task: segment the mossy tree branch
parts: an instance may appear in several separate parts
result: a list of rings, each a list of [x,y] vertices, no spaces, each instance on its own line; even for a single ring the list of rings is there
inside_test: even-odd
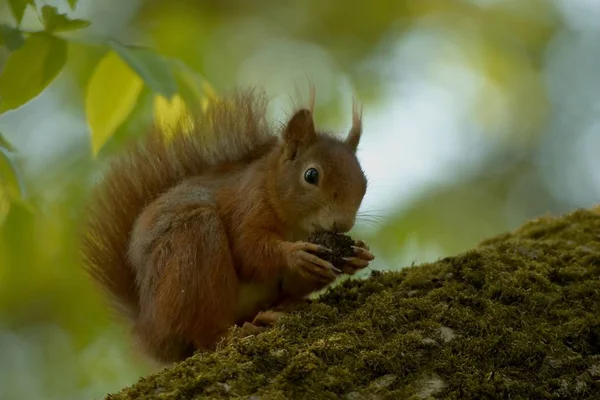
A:
[[[394,272],[376,273],[364,280],[349,280],[329,291],[305,309],[285,317],[278,326],[249,336],[234,332],[216,352],[196,355],[178,365],[142,380],[108,399],[271,399],[477,399],[495,398],[514,399],[592,399],[600,393],[600,207],[593,210],[580,210],[559,218],[545,217],[529,222],[515,232],[490,239],[464,254]]]

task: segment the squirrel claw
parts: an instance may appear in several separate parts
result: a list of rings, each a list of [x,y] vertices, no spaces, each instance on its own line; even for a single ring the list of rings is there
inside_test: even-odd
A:
[[[355,245],[351,247],[354,251],[355,257],[346,257],[342,258],[345,262],[344,266],[342,266],[343,273],[350,275],[354,275],[358,271],[365,268],[369,265],[369,262],[375,259],[374,255],[370,252],[369,247],[364,241],[360,240],[354,240]]]
[[[362,248],[368,251],[371,249],[369,247],[364,241],[360,240],[354,240],[354,245],[357,247]]]
[[[345,258],[341,258],[348,263],[349,263],[358,268],[364,268],[368,266],[369,262],[366,260],[356,257],[343,257]]]
[[[326,249],[325,247],[311,243],[305,242],[289,243],[287,253],[289,267],[296,270],[309,279],[327,283],[334,281],[337,277],[336,272],[341,273],[342,271],[329,262],[314,254],[318,252],[322,249]]]
[[[360,270],[365,268],[369,265],[369,261],[354,257],[346,257],[342,259],[347,263],[342,267],[344,273],[348,275],[353,275]]]
[[[374,260],[374,256],[369,250],[364,248],[365,247],[352,246],[353,249],[356,255],[360,258],[364,260],[370,261]]]
[[[304,246],[306,251],[308,251],[319,254],[320,253],[322,254],[327,253],[332,254],[333,250],[326,247],[322,245],[315,244],[307,242],[302,242],[306,244]]]

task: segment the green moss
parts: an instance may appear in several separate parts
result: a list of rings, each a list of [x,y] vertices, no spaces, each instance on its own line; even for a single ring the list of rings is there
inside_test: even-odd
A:
[[[375,273],[366,280],[347,280],[301,310],[284,318],[278,326],[247,337],[235,331],[216,352],[196,355],[174,367],[144,379],[107,399],[220,399],[235,398],[258,399],[416,399],[420,398],[467,399],[505,398],[509,399],[574,399],[597,398],[600,391],[600,215],[583,209],[560,218],[542,218],[528,223],[515,232],[487,240],[467,253],[395,272]]]

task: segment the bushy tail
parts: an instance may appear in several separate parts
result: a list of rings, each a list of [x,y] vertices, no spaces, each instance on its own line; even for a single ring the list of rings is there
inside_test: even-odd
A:
[[[263,94],[247,91],[229,97],[216,100],[209,105],[207,110],[193,117],[194,127],[191,133],[178,133],[167,138],[155,129],[142,140],[126,150],[111,163],[107,172],[95,188],[87,211],[82,240],[83,263],[86,270],[112,298],[117,311],[130,318],[135,318],[139,312],[139,299],[134,271],[127,258],[127,251],[130,234],[136,218],[147,204],[159,195],[185,178],[199,174],[209,166],[229,162],[245,162],[260,157],[270,150],[276,141],[276,137],[268,125],[266,118],[266,102]]]

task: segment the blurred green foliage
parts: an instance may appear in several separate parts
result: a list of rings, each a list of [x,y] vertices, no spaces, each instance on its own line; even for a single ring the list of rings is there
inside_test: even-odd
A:
[[[130,353],[130,340],[122,326],[110,319],[98,293],[80,269],[77,246],[79,223],[87,192],[111,156],[156,121],[167,124],[186,108],[200,108],[214,95],[248,84],[263,86],[275,100],[306,84],[308,75],[317,85],[317,123],[338,129],[349,117],[348,101],[353,94],[373,109],[384,105],[389,97],[390,76],[382,66],[388,64],[396,42],[422,28],[443,38],[424,73],[433,84],[447,78],[447,66],[467,67],[482,77],[469,113],[495,150],[467,173],[417,192],[408,207],[404,204],[382,215],[371,212],[372,229],[356,228],[379,253],[373,268],[401,267],[420,257],[434,257],[462,251],[487,236],[517,225],[524,219],[548,211],[559,211],[573,204],[558,198],[541,182],[539,167],[534,164],[553,111],[543,71],[549,42],[563,29],[563,21],[550,1],[380,0],[370,2],[321,0],[295,1],[191,0],[63,1],[3,0],[0,4],[0,121],[17,120],[16,126],[36,119],[50,125],[55,112],[73,117],[71,134],[37,160],[24,150],[29,140],[42,140],[53,126],[45,125],[41,136],[24,139],[0,125],[0,290],[0,398],[93,399],[133,381],[150,368]],[[403,180],[391,171],[392,179]],[[43,141],[52,145],[57,138]]]

